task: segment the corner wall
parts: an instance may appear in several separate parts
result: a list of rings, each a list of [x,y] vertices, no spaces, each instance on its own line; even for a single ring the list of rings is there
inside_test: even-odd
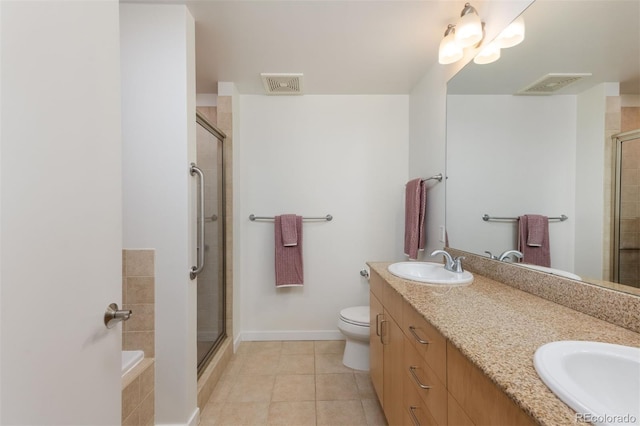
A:
[[[195,43],[194,20],[184,5],[120,4],[121,43],[123,140],[123,187],[124,247],[156,249],[156,396],[156,424],[195,424],[197,417],[196,336],[196,281],[189,280],[189,271],[195,259],[195,180],[189,173],[189,164],[195,160]]]

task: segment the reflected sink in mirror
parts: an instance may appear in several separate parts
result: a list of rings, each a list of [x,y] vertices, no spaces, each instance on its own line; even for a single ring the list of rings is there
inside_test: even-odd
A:
[[[582,341],[558,341],[546,344],[537,349],[534,356],[534,366],[542,381],[565,403],[577,412],[577,419],[599,425],[610,425],[623,424],[639,425],[640,419],[640,348],[596,342]]]
[[[580,276],[576,274],[566,271],[548,267],[535,265],[531,264],[521,263],[517,263],[518,266],[520,266],[548,273],[566,278],[577,280],[581,281],[582,280]]]
[[[388,271],[392,274],[398,277],[426,284],[458,286],[462,286],[471,284],[473,280],[473,276],[470,272],[466,271],[459,273],[446,270],[443,264],[431,262],[400,262],[389,265]]]

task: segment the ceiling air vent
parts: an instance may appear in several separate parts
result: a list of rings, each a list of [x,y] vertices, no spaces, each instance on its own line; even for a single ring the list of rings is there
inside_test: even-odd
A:
[[[261,75],[265,89],[267,94],[272,95],[302,95],[302,81],[303,73],[272,74],[262,73]]]
[[[522,89],[517,92],[518,95],[550,95],[559,90],[585,77],[591,76],[591,73],[550,73],[537,80],[533,83]]]

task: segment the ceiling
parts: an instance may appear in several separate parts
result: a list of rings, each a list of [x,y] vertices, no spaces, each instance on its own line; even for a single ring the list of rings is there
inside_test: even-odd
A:
[[[620,82],[620,94],[640,94],[640,0],[600,0],[578,1],[538,0],[525,11],[526,38],[520,45],[502,51],[502,57],[497,62],[486,65],[469,64],[449,82],[448,93],[461,94],[512,94],[549,73],[592,73],[591,77],[585,78],[560,90],[555,94],[577,94],[601,82]]]
[[[354,1],[306,0],[287,1],[186,1],[196,23],[197,93],[217,93],[217,81],[233,81],[241,94],[265,94],[259,73],[303,73],[304,94],[406,94],[437,60],[437,50],[448,21],[453,20],[462,8],[464,1],[407,1],[403,0]]]
[[[259,73],[304,73],[303,90],[305,94],[408,94],[431,67],[437,66],[438,46],[448,23],[454,23],[465,0],[161,0],[165,2],[186,4],[195,20],[196,40],[196,84],[198,93],[217,93],[218,81],[233,82],[241,94],[265,94]],[[640,93],[640,0],[536,0],[525,12],[527,35],[523,44],[503,51],[502,59],[489,65],[468,64],[452,81],[448,89],[457,93],[513,93],[549,72],[591,72],[594,76],[568,86],[561,93],[576,93],[601,81],[621,81],[625,93]],[[497,33],[492,20],[519,1],[526,4],[526,0],[476,0],[471,2],[487,22],[487,33]],[[154,3],[160,0],[128,0]]]

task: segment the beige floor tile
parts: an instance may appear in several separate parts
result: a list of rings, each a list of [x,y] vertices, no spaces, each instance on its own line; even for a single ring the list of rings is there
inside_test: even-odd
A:
[[[225,369],[221,375],[221,379],[234,376],[240,374],[241,369],[244,361],[246,357],[245,355],[236,355],[238,354],[232,356],[227,365]]]
[[[269,402],[236,402],[225,404],[222,408],[217,419],[216,426],[255,426],[266,425],[269,411]]]
[[[227,398],[227,402],[267,402],[271,401],[272,394],[275,380],[275,376],[271,375],[240,375],[234,382],[233,386]]]
[[[315,401],[315,375],[277,375],[275,378],[275,382],[272,397],[272,401]]]
[[[283,341],[282,344],[282,354],[314,354],[314,341]]]
[[[344,400],[359,399],[358,392],[354,376],[351,372],[347,374],[320,374],[316,376],[316,400]]]
[[[342,340],[336,341],[314,341],[314,349],[316,354],[343,354],[346,341]]]
[[[214,388],[210,397],[207,403],[212,403],[223,402],[227,401],[229,395],[235,383],[236,379],[234,378],[225,377],[220,379]]]
[[[369,373],[356,372],[354,374],[359,394],[359,399],[377,399]]]
[[[282,341],[255,341],[251,342],[242,342],[247,344],[247,353],[251,354],[255,353],[274,352],[280,353],[282,349]]]
[[[360,400],[349,400],[345,401],[316,401],[317,426],[334,426],[347,425],[351,426],[366,425],[366,420],[363,408]]]
[[[202,410],[200,414],[200,419],[199,426],[212,426],[216,425],[219,420],[221,411],[225,403],[215,402],[210,400]]]
[[[267,351],[260,353],[252,353],[246,354],[239,370],[241,375],[273,375],[277,373],[280,359],[280,354],[274,352]]]
[[[316,426],[316,409],[314,401],[299,401],[293,402],[289,401],[287,402],[272,402],[269,408],[268,419],[268,425],[297,426]]]
[[[387,426],[387,422],[381,407],[377,399],[363,399],[361,400],[366,420],[368,426]]]
[[[315,366],[314,355],[296,354],[284,354],[280,356],[277,374],[314,374],[315,370]]]
[[[355,371],[347,367],[342,363],[343,353],[329,353],[325,354],[315,354],[315,370],[316,374],[344,373],[351,373]]]

